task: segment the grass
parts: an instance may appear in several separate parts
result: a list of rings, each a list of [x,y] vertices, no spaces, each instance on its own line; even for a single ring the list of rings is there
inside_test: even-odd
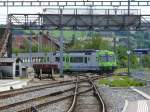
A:
[[[115,73],[120,73],[125,72],[123,73],[128,72],[128,69],[127,68],[119,68],[115,70]]]
[[[111,87],[123,87],[138,86],[145,86],[146,84],[146,82],[138,81],[127,76],[112,76],[112,77],[100,79],[99,82],[99,84],[107,85]]]

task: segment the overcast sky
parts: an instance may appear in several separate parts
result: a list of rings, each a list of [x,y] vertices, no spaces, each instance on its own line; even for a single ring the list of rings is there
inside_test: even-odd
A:
[[[40,13],[38,12],[42,13],[42,10],[45,8],[51,8],[49,7],[9,7],[8,10],[9,15],[11,13]],[[7,12],[7,8],[5,7],[0,7],[0,24],[5,23],[6,19]],[[130,7],[133,9],[140,9],[142,14],[150,14],[150,10],[149,12],[150,6],[148,7]],[[100,9],[105,9],[110,8],[108,9],[113,9],[113,7],[97,7]],[[30,0],[8,0],[11,1],[32,1]],[[127,9],[127,7],[119,7],[119,9]],[[76,1],[88,1],[86,0],[73,0]],[[52,0],[53,1],[63,1],[61,0]],[[5,0],[0,0],[1,1],[7,1]],[[31,0],[34,1],[39,1],[37,0]],[[47,0],[47,1],[51,1],[51,0]],[[123,0],[121,1],[125,1],[127,0]],[[143,1],[145,0],[141,0],[139,1]],[[65,0],[68,1],[70,0]],[[74,7],[69,7],[72,8]],[[91,1],[93,0],[91,0],[89,0]],[[94,0],[95,2],[96,0]],[[98,0],[96,1],[100,1]],[[103,1],[105,0],[103,0],[101,0]],[[118,0],[114,0],[116,1]],[[150,0],[146,0],[148,1]],[[106,0],[107,1],[109,0]]]

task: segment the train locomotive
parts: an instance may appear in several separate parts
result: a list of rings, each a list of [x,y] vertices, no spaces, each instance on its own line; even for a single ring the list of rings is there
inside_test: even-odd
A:
[[[74,71],[81,72],[100,72],[98,73],[105,72],[113,72],[117,67],[117,62],[116,57],[114,52],[106,50],[81,50],[79,51],[68,51],[64,52],[63,59],[63,61],[64,71],[67,72],[71,71],[70,72]],[[54,63],[58,65],[58,68],[60,68],[60,52],[57,52],[53,54],[54,58]]]
[[[63,56],[63,62],[64,72],[96,72],[100,73],[105,72],[113,72],[117,67],[117,60],[114,52],[113,51],[105,50],[76,50],[72,51],[64,51]],[[59,71],[60,67],[60,53],[58,50],[57,52],[53,52],[45,53],[42,52],[29,54],[30,53],[18,53],[17,56],[18,57],[22,60],[23,63],[21,64],[24,66],[28,66],[32,64],[36,72],[38,73],[40,69],[43,69],[43,72],[47,73],[45,72],[49,71],[49,72],[51,71],[46,69],[51,69],[51,67],[55,69],[54,71]],[[15,57],[15,55],[12,56]],[[43,68],[40,68],[41,67]]]

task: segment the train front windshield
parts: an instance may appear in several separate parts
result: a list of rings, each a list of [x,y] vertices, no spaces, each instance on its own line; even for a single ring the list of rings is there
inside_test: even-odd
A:
[[[106,54],[102,56],[100,56],[101,61],[104,62],[111,62],[115,61],[115,56],[114,55],[110,55]]]

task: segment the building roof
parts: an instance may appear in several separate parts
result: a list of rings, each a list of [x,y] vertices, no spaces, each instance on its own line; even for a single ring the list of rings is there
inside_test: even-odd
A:
[[[0,62],[15,62],[16,60],[16,58],[0,58]]]
[[[13,62],[17,60],[14,58],[0,58],[0,62]]]

